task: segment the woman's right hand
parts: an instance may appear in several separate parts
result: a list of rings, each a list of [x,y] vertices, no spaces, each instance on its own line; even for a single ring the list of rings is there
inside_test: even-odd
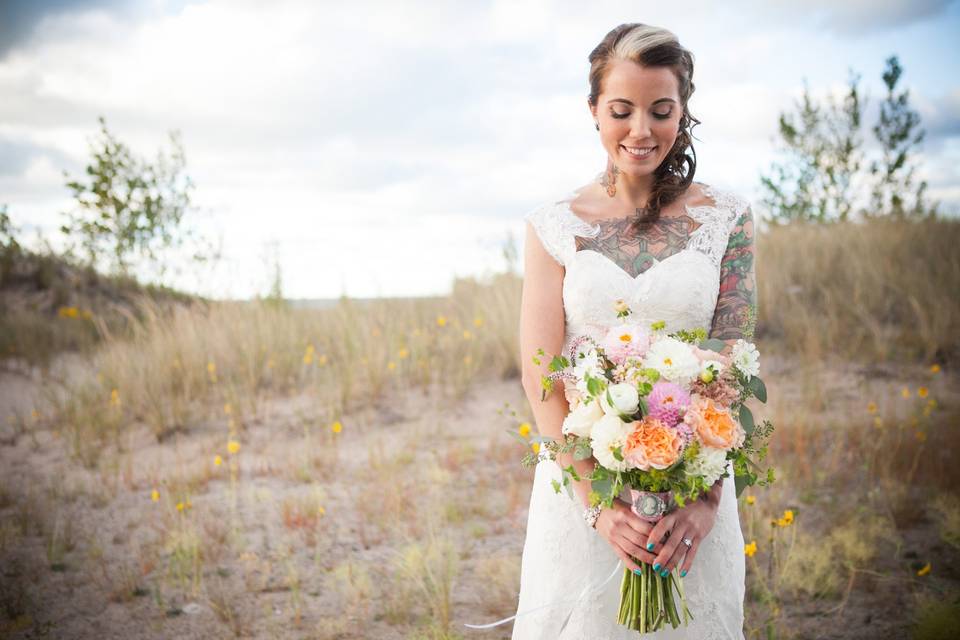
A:
[[[631,571],[639,570],[640,566],[633,559],[652,565],[655,561],[655,555],[647,550],[645,546],[654,525],[644,520],[635,514],[628,503],[616,498],[613,502],[613,508],[602,508],[595,525],[598,532],[611,546],[617,555]]]

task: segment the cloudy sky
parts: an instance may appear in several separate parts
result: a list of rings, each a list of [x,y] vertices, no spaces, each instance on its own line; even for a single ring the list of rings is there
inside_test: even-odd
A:
[[[696,56],[695,90],[690,109],[704,123],[695,128],[699,180],[757,199],[760,174],[774,158],[777,117],[801,94],[804,77],[817,95],[843,91],[850,69],[862,74],[861,85],[872,99],[865,114],[869,123],[884,89],[880,77],[886,57],[897,54],[905,70],[903,80],[928,132],[921,158],[930,196],[957,210],[960,205],[960,27],[960,0],[745,0],[723,3],[687,0],[679,11],[655,2],[406,2],[86,0],[1,0],[0,11],[0,202],[29,238],[40,232],[56,247],[61,212],[72,208],[62,171],[80,177],[102,114],[110,130],[145,158],[168,146],[168,131],[180,130],[193,182],[197,229],[222,241],[224,260],[215,271],[189,274],[174,284],[217,297],[248,297],[269,287],[264,258],[270,245],[277,247],[288,297],[428,295],[447,293],[454,276],[481,275],[503,268],[502,244],[522,241],[523,214],[538,203],[584,184],[606,165],[586,104],[588,53],[609,29],[623,22],[642,22],[670,28]]]

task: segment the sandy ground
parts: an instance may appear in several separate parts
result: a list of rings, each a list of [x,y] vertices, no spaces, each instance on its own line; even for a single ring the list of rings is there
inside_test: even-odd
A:
[[[523,450],[503,432],[530,416],[517,380],[478,384],[461,403],[452,404],[438,392],[410,391],[343,417],[343,432],[334,437],[320,419],[315,398],[278,398],[265,403],[260,415],[244,418],[235,486],[226,464],[215,468],[212,457],[225,449],[226,426],[217,420],[160,444],[144,429],[134,429],[124,452],[108,451],[99,470],[89,470],[70,460],[66,441],[43,417],[24,434],[5,428],[0,446],[0,627],[9,637],[106,638],[408,638],[425,627],[428,614],[419,595],[412,595],[405,614],[394,600],[401,581],[394,558],[406,539],[424,542],[428,513],[446,513],[443,531],[453,543],[459,564],[451,596],[451,629],[468,638],[510,638],[510,623],[489,631],[466,630],[462,623],[484,623],[514,614],[532,471],[517,464]],[[782,614],[797,637],[836,638],[899,637],[909,626],[902,609],[888,606],[898,596],[897,583],[864,577],[840,611],[836,600],[789,603]],[[864,404],[867,398],[895,394],[905,377],[902,369],[880,368],[812,373],[827,404],[822,415]],[[923,517],[902,532],[907,552],[923,558],[938,554],[937,579],[952,589],[960,577],[957,552],[939,542],[933,523]],[[790,381],[790,363],[772,360],[764,366],[772,403],[757,416],[783,420],[808,399]],[[28,415],[37,397],[37,380],[7,372],[0,374],[0,416]],[[179,583],[175,562],[177,534],[186,525],[203,541],[202,577],[192,594],[189,579]],[[312,500],[324,507],[324,515],[306,514],[304,523],[286,516]],[[956,402],[956,385],[943,378],[935,392]],[[186,495],[192,506],[180,515],[172,505]],[[161,502],[150,501],[153,488],[161,490]],[[65,540],[62,555],[50,549]],[[430,490],[415,483],[429,477]],[[427,469],[414,478],[410,468]],[[890,559],[878,571],[901,561]]]

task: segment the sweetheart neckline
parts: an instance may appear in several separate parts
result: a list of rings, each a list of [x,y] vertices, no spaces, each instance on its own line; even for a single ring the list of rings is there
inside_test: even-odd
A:
[[[622,273],[625,276],[635,282],[639,280],[641,276],[649,274],[656,268],[664,264],[673,258],[687,252],[692,252],[707,257],[705,254],[688,246],[661,260],[653,257],[655,261],[653,265],[644,271],[634,275],[632,275],[606,255],[592,249],[580,249],[575,252],[574,257],[578,254],[583,253],[591,253],[599,257]]]

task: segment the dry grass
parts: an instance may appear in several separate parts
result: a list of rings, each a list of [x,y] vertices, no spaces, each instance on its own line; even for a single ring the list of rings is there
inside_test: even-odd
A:
[[[465,622],[477,623],[514,614],[531,473],[520,467],[521,446],[502,432],[531,419],[517,377],[518,277],[505,273],[486,283],[458,281],[451,297],[429,300],[388,300],[362,305],[348,299],[328,310],[300,310],[263,304],[194,305],[163,309],[146,302],[124,332],[104,335],[99,348],[78,366],[44,382],[36,410],[7,415],[0,432],[0,628],[18,637],[51,629],[66,635],[116,602],[133,623],[99,620],[121,634],[146,637],[195,636],[455,638]],[[933,595],[955,599],[960,568],[960,466],[955,464],[960,410],[956,370],[960,304],[950,293],[960,284],[960,224],[946,222],[900,223],[881,221],[863,229],[852,226],[779,228],[761,240],[759,345],[771,402],[755,410],[778,425],[770,453],[779,481],[740,506],[745,538],[757,544],[748,561],[747,637],[803,637],[809,619],[854,635],[851,615],[873,615],[872,637],[903,634],[915,628],[933,638],[953,609],[922,604]],[[915,611],[916,625],[884,605],[893,596]],[[494,630],[468,637],[509,637],[510,624]],[[778,525],[786,509],[795,517]]]

